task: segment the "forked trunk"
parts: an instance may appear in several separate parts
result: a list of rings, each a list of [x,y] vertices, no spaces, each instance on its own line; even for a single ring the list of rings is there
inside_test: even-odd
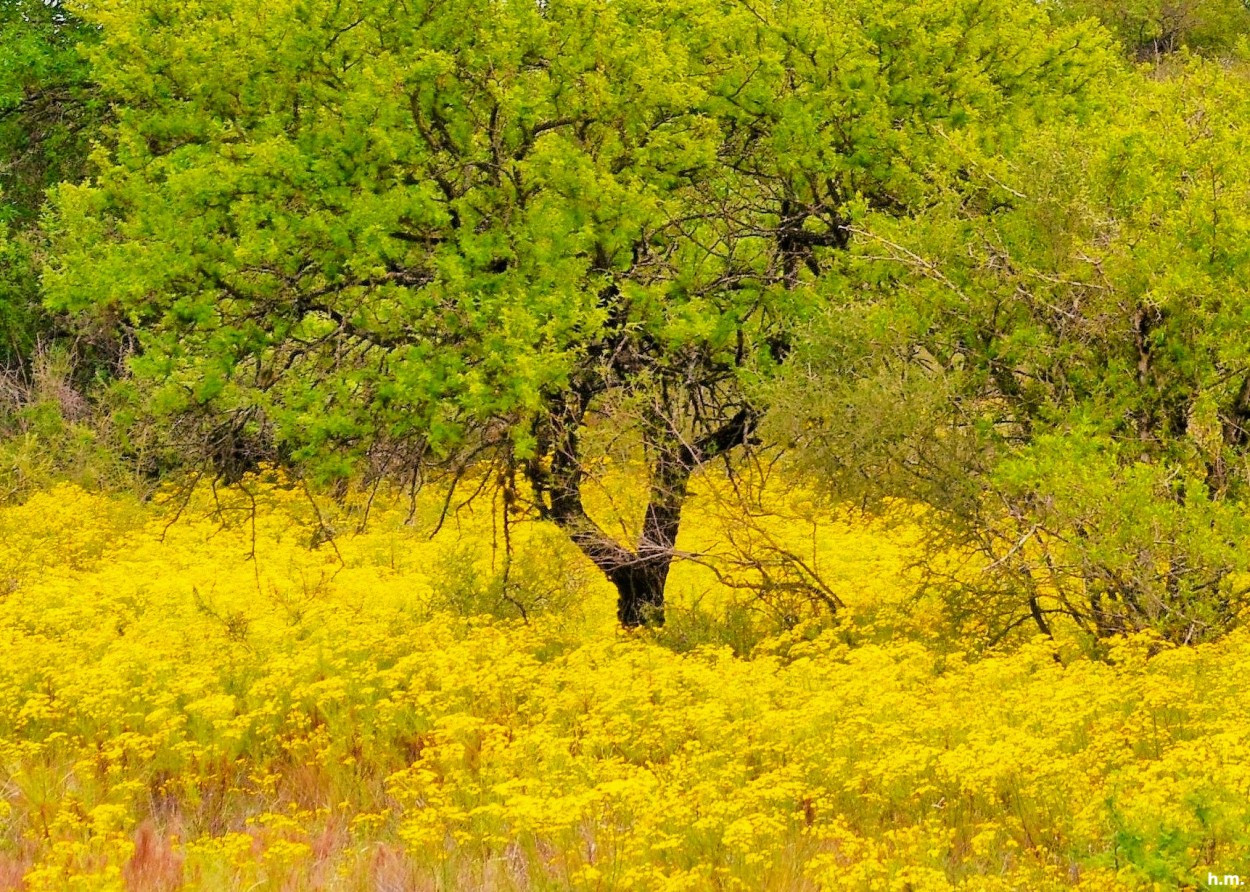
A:
[[[625,563],[607,571],[607,575],[618,591],[618,618],[622,626],[661,625],[665,622],[664,598],[667,579],[673,559],[690,472],[681,462],[661,460],[654,472],[649,500],[637,548]]]
[[[563,422],[539,433],[539,441],[550,449],[550,465],[531,459],[525,469],[535,491],[541,516],[562,528],[573,543],[601,570],[618,591],[618,619],[623,626],[662,625],[665,619],[665,588],[673,559],[691,472],[706,462],[747,441],[754,427],[756,416],[747,408],[740,409],[727,423],[690,444],[671,433],[647,441],[652,462],[648,502],[637,546],[631,549],[607,534],[586,512],[580,491],[584,473],[578,435],[592,393],[576,393],[577,398],[556,416]]]
[[[618,619],[623,626],[661,625],[664,621],[664,592],[675,549],[690,473],[688,464],[673,458],[660,458],[652,470],[649,498],[639,539],[634,548],[626,547],[610,536],[588,516],[582,503],[580,488],[581,467],[558,454],[550,473],[534,474],[549,498],[545,516],[559,525],[584,554],[601,570],[616,589],[618,597]]]

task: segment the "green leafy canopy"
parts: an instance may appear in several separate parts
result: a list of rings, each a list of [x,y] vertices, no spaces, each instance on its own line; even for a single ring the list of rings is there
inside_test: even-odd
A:
[[[1035,5],[1012,0],[803,2],[627,0],[433,0],[399,4],[374,0],[102,1],[84,12],[104,35],[91,61],[118,119],[97,154],[94,182],[60,188],[47,226],[56,251],[43,279],[53,307],[122,314],[140,334],[136,372],[159,386],[159,410],[182,417],[220,467],[243,469],[265,456],[336,474],[495,458],[531,480],[539,513],[557,521],[626,594],[626,568],[647,567],[649,600],[663,587],[688,475],[702,463],[752,442],[763,407],[760,387],[787,356],[794,327],[833,296],[830,277],[864,213],[905,215],[932,202],[944,184],[966,176],[966,158],[999,152],[1030,122],[1077,111],[1110,57],[1101,31],[1083,24],[1055,30]],[[653,482],[644,533],[631,552],[603,533],[580,506],[591,432],[634,433],[644,446]]]

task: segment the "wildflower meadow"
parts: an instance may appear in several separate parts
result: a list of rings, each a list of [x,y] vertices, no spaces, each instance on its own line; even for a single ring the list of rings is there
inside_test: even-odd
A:
[[[826,530],[848,578],[846,618],[805,624],[754,642],[748,654],[716,641],[684,641],[680,607],[664,632],[618,630],[607,584],[583,572],[569,546],[536,526],[518,531],[514,573],[554,582],[540,596],[566,599],[555,612],[536,603],[527,621],[501,612],[491,598],[491,568],[464,562],[465,537],[488,554],[492,516],[464,511],[431,539],[437,503],[375,505],[367,530],[328,537],[323,526],[359,517],[310,502],[301,488],[275,481],[220,495],[198,490],[172,524],[172,510],[61,485],[3,510],[0,695],[0,888],[38,890],[555,890],[926,890],[1119,889],[1200,887],[1208,874],[1244,871],[1250,844],[1250,708],[1242,692],[1250,641],[1242,632],[1200,647],[1162,647],[1150,637],[1121,641],[1105,660],[1092,660],[1042,636],[1009,652],[977,655],[887,625],[889,590],[906,579],[906,531]],[[679,581],[687,599],[712,584],[695,576]]]
[[[1250,885],[1250,0],[0,0],[0,892],[1206,892]]]

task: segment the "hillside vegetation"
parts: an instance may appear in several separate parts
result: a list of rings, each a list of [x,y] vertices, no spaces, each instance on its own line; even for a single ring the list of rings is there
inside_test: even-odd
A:
[[[1250,875],[1250,0],[0,0],[0,892],[390,892],[1215,889]]]

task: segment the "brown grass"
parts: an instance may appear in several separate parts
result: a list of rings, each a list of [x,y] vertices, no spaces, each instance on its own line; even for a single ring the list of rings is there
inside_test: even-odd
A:
[[[9,855],[0,855],[0,892],[17,892],[25,888],[24,876],[31,863],[29,857],[16,857]]]
[[[162,836],[151,821],[145,821],[139,827],[134,836],[135,848],[134,853],[123,869],[122,874],[125,887],[129,892],[173,892],[183,885],[183,856],[174,849],[168,838]]]
[[[369,864],[369,889],[373,892],[424,892],[426,886],[421,883],[417,870],[402,848],[381,843],[375,850]]]

